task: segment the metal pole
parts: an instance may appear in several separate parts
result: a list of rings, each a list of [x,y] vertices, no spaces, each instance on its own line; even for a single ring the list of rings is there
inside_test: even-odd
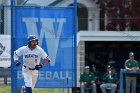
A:
[[[74,70],[75,68],[75,73],[73,74],[75,77],[74,76],[75,80],[74,78],[75,82],[73,85],[75,88],[77,85],[77,31],[78,33],[77,28],[77,0],[74,0],[74,36],[75,34],[74,38],[75,36],[74,41],[74,47],[75,45],[74,52],[74,57],[75,57],[73,61],[74,63],[75,61],[74,65],[75,63],[74,67],[75,65]]]
[[[67,85],[68,93],[69,93],[69,80],[67,76],[66,81],[67,79]]]
[[[12,59],[13,57],[13,45],[14,47],[13,41],[12,43],[14,34],[13,32],[15,32],[13,30],[14,26],[13,28],[14,24],[14,17],[13,19],[14,15],[14,12],[15,0],[11,0],[11,6],[10,4],[11,10],[11,43],[12,41],[11,45],[11,93],[16,93],[16,83],[15,76],[16,78],[15,73],[15,71],[13,65],[14,67],[14,63]]]

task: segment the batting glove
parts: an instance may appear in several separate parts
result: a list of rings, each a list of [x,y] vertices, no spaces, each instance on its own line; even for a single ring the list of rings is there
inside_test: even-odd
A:
[[[36,70],[40,70],[42,68],[42,64],[38,64],[40,65],[36,65],[35,68]]]
[[[20,62],[16,60],[15,63],[16,66],[19,66],[21,63]]]

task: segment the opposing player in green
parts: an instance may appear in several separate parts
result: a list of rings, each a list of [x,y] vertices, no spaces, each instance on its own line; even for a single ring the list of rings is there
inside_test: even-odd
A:
[[[126,93],[132,93],[136,93],[136,79],[137,79],[135,74],[126,74],[125,81],[126,79]],[[129,59],[125,61],[125,69],[128,71],[138,71],[139,69],[138,63],[134,58],[134,54],[135,53],[131,52],[129,54]],[[130,91],[131,89],[131,92]]]
[[[118,79],[118,73],[115,71],[113,70],[116,69],[112,66],[108,65],[106,69],[106,73],[103,75],[103,79],[102,77],[103,82],[100,86],[102,93],[107,93],[107,91],[105,90],[109,89],[110,91],[110,93],[115,93],[116,91]]]
[[[92,93],[96,93],[96,86],[95,81],[95,77],[94,73],[90,72],[90,67],[89,66],[85,66],[84,71],[85,69],[84,74],[83,72],[80,76],[80,83],[81,87],[80,85],[81,91],[81,93],[85,93],[85,88],[89,87],[89,84],[92,88]]]

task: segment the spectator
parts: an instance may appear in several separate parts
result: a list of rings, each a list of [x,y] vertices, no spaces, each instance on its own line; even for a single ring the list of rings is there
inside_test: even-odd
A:
[[[108,56],[107,63],[108,61],[107,65],[113,66],[116,67],[116,61],[114,51],[111,49],[108,54]]]
[[[117,86],[117,84],[116,84],[118,80],[118,76],[117,72],[112,71],[112,69],[115,69],[109,65],[106,70],[106,72],[103,76],[103,84],[100,85],[100,86],[102,93],[106,93],[106,89],[109,88],[111,89],[111,93],[115,93]]]
[[[94,73],[90,72],[90,67],[89,66],[85,66],[85,69],[84,74],[83,72],[80,76],[80,82],[81,88],[80,86],[81,90],[81,93],[85,93],[85,88],[89,85],[91,85],[92,89],[92,93],[96,93],[96,86],[95,81],[95,77]]]
[[[126,83],[126,93],[130,93],[130,89],[131,89],[131,93],[136,93],[136,75],[132,74],[126,74],[126,79],[125,77]],[[129,54],[129,59],[125,61],[125,69],[129,71],[137,71],[139,68],[138,63],[134,58],[134,54],[135,53],[131,52]],[[131,86],[131,87],[130,88],[130,86]]]

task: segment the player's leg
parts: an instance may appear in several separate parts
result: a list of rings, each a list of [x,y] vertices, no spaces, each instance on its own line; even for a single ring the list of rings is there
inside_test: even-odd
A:
[[[22,89],[23,93],[26,93],[26,89],[25,85],[21,87],[23,88]]]
[[[130,86],[131,78],[130,77],[126,77],[126,82],[125,80],[126,84],[125,88],[126,86],[126,90],[125,93],[130,93]]]
[[[39,71],[36,70],[32,71],[32,90],[34,88],[37,81],[38,76],[38,72]]]
[[[115,93],[117,86],[116,84],[111,84],[111,93]]]
[[[92,84],[92,93],[96,93],[97,92],[96,89],[96,84]]]
[[[86,92],[85,91],[85,84],[81,84],[80,88],[81,92],[82,93]]]
[[[24,93],[32,93],[32,75],[31,71],[27,70],[23,70],[23,74],[25,85],[25,90],[26,92]]]
[[[30,87],[26,87],[26,93],[32,93],[32,88]]]
[[[108,86],[108,84],[101,84],[100,86],[102,93],[106,93],[106,89]]]
[[[136,77],[132,77],[131,81],[132,80],[131,82],[132,86],[131,93],[136,93]]]

